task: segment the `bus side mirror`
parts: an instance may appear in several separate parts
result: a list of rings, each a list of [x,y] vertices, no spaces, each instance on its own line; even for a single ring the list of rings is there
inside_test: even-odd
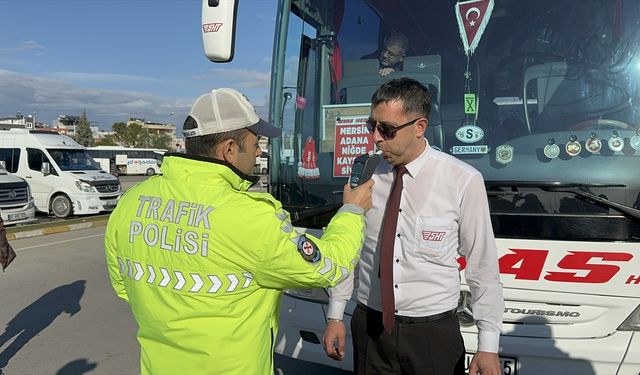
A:
[[[201,27],[204,51],[208,59],[214,62],[228,62],[233,59],[235,39],[235,29],[238,0],[202,0],[202,21]]]
[[[42,172],[44,176],[46,176],[50,174],[50,164],[47,162],[43,162],[41,168],[41,172]]]

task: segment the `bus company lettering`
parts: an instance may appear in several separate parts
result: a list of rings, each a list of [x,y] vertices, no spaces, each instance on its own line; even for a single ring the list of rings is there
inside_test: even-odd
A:
[[[202,24],[202,28],[204,33],[217,32],[220,30],[221,26],[223,26],[223,23],[208,23],[206,24]]]
[[[553,282],[563,282],[601,284],[609,282],[622,269],[621,265],[632,260],[634,254],[623,252],[613,252],[579,251],[575,250],[569,251],[556,263],[557,270],[547,270],[545,266],[549,267],[547,260],[550,251],[538,249],[524,249],[508,248],[509,252],[499,257],[499,267],[501,275],[512,275],[517,280],[538,280],[542,279]],[[461,270],[466,269],[466,260],[463,256],[457,259]],[[626,276],[627,284],[634,282],[636,275]]]
[[[152,159],[128,159],[127,162],[128,165],[138,164],[142,165],[151,164],[155,164],[157,163],[156,160]]]
[[[544,316],[570,317],[574,318],[581,316],[580,312],[574,311],[545,310],[541,310],[524,308],[519,308],[505,307],[504,312],[507,313],[527,315]]]
[[[215,209],[211,206],[205,206],[197,202],[177,201],[170,199],[164,201],[160,197],[140,195],[136,217],[157,221],[157,223],[146,223],[136,220],[130,221],[130,229],[129,242],[133,243],[137,238],[141,238],[149,247],[158,247],[163,250],[179,252],[183,251],[188,254],[195,255],[199,253],[204,257],[208,256],[208,239],[210,235],[206,232],[210,229],[209,214]],[[176,228],[176,224],[186,225],[187,228]],[[170,225],[165,223],[175,224]]]

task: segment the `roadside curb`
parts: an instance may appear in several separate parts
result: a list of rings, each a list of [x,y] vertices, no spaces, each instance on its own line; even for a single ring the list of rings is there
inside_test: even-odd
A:
[[[63,222],[58,222],[39,224],[27,225],[16,227],[8,227],[6,230],[8,240],[15,240],[70,231],[90,228],[99,226],[106,225],[110,215],[99,215],[83,218],[79,218],[67,220]]]

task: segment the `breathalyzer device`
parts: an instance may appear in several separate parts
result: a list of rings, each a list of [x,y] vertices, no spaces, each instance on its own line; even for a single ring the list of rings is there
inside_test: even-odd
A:
[[[369,180],[372,176],[374,171],[381,160],[381,156],[378,154],[366,154],[359,156],[354,160],[351,171],[350,184],[351,188],[354,188],[360,185]]]

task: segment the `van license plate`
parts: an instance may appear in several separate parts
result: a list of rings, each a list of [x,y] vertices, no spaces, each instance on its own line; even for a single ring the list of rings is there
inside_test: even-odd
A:
[[[502,371],[503,375],[517,375],[517,358],[499,356],[500,364]],[[473,357],[474,353],[465,353],[465,373],[468,373],[469,366]]]
[[[10,221],[26,219],[27,216],[26,213],[17,213],[15,214],[9,214],[7,218],[8,218],[8,221]]]
[[[116,206],[117,202],[117,200],[109,200],[107,201],[106,201],[104,205],[107,206]]]

